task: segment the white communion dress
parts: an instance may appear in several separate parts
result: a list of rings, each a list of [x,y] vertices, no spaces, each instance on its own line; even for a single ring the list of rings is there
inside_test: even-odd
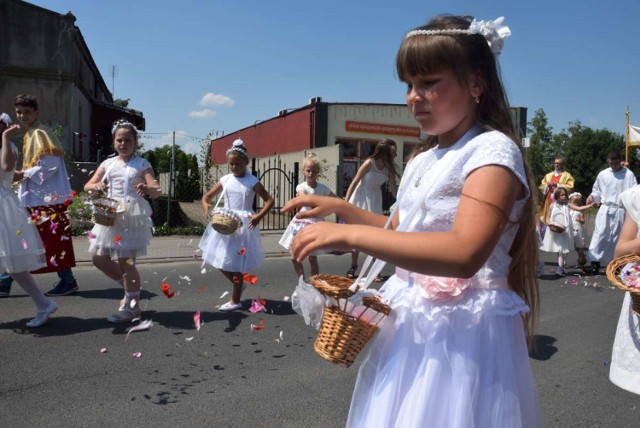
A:
[[[127,163],[117,156],[105,160],[100,166],[105,169],[105,179],[108,184],[108,196],[119,201],[124,205],[125,211],[117,215],[113,226],[108,226],[97,224],[92,228],[90,238],[89,253],[93,255],[108,255],[114,260],[124,258],[134,258],[146,255],[147,249],[152,236],[152,208],[145,198],[137,194],[135,186],[145,182],[141,173],[151,167],[150,163],[144,158],[135,155]]]
[[[567,253],[574,250],[572,221],[569,206],[566,204],[561,204],[556,202],[552,204],[550,219],[552,222],[565,227],[564,231],[559,233],[548,229],[544,236],[542,245],[540,249],[545,252],[562,253]]]
[[[209,223],[198,245],[202,252],[202,257],[205,262],[216,268],[231,272],[239,272],[246,273],[263,263],[265,256],[264,249],[262,245],[259,225],[252,229],[249,228],[250,216],[255,214],[252,208],[253,201],[255,196],[254,186],[259,183],[258,179],[246,171],[244,177],[237,177],[232,174],[227,174],[220,179],[223,189],[224,207],[234,211],[241,219],[243,225],[230,235],[226,235],[216,232]]]
[[[371,160],[371,166],[356,186],[353,193],[350,198],[349,202],[367,211],[379,214],[383,214],[382,193],[381,186],[389,180],[389,171],[384,167],[378,170],[375,160]]]
[[[324,218],[300,219],[294,216],[279,241],[279,244],[287,250],[289,250],[293,237],[305,227],[319,221],[324,221]],[[331,190],[325,185],[321,183],[316,183],[316,187],[314,188],[310,186],[305,182],[296,185],[296,194],[302,192],[306,195],[311,195],[328,196],[332,194]],[[324,251],[316,251],[310,255],[317,255],[325,253]],[[304,207],[299,211],[305,211],[309,209],[309,207]]]
[[[580,222],[578,220],[582,214],[580,211],[571,210],[571,215],[574,249],[580,249],[585,248],[585,233],[583,224]]]
[[[440,149],[436,148],[420,154],[411,161],[402,179],[398,200],[400,223],[407,221],[402,214],[416,212],[408,222],[408,231],[427,232],[448,231],[452,227],[465,179],[476,169],[490,165],[500,165],[508,168],[527,190],[524,198],[516,201],[509,216],[510,220],[488,260],[470,280],[469,285],[457,298],[438,300],[429,297],[418,278],[433,278],[398,269],[380,290],[381,297],[391,305],[391,313],[383,322],[363,356],[355,387],[347,423],[347,427],[458,427],[537,427],[539,423],[537,400],[521,314],[530,310],[523,300],[510,289],[506,279],[511,259],[509,253],[529,191],[521,153],[517,146],[503,134],[496,131],[484,132],[476,125],[451,147]]]
[[[630,310],[631,300],[630,293],[625,292],[614,341],[610,369],[610,380],[616,385],[635,394],[640,394],[640,317]],[[621,200],[627,214],[631,217],[638,227],[638,237],[640,237],[640,186],[635,186],[621,193]]]
[[[46,265],[45,252],[42,241],[35,226],[29,222],[29,213],[25,208],[21,207],[17,196],[11,188],[14,170],[5,171],[0,168],[0,215],[2,219],[0,223],[0,270],[8,274],[36,270]],[[16,147],[12,144],[12,152],[17,153]]]

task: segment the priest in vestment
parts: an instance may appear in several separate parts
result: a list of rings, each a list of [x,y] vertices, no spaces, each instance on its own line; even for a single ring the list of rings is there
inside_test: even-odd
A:
[[[565,187],[569,195],[572,191],[574,186],[574,178],[570,173],[564,170],[564,160],[560,158],[554,159],[554,171],[551,172],[545,175],[539,187],[540,190],[543,196],[541,202],[539,214],[540,215],[540,219],[545,225],[547,222],[551,204],[553,203],[553,192],[559,187]]]

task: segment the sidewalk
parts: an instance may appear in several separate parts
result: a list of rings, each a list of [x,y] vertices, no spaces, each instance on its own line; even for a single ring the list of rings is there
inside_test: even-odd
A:
[[[200,236],[165,236],[161,237],[153,237],[147,251],[147,255],[138,258],[137,263],[159,263],[169,260],[195,260],[194,255],[200,255],[196,252],[200,240]],[[286,257],[288,254],[285,249],[277,243],[282,235],[283,231],[266,231],[261,233],[262,243],[267,257]],[[88,253],[89,241],[86,236],[75,236],[73,240],[74,249],[76,261],[79,266],[91,264],[91,258]]]

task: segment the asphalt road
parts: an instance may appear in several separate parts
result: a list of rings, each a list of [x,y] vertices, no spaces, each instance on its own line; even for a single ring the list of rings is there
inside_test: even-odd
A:
[[[109,325],[104,319],[116,309],[122,292],[92,266],[74,269],[82,290],[75,295],[57,298],[60,308],[47,326],[29,330],[23,324],[34,314],[30,299],[16,286],[12,297],[0,300],[0,427],[41,427],[164,426],[214,427],[231,426],[339,427],[344,426],[358,363],[346,370],[324,361],[313,352],[314,333],[283,299],[292,292],[296,280],[288,258],[270,258],[256,273],[261,282],[245,292],[245,311],[225,314],[216,311],[216,306],[227,300],[220,295],[229,288],[222,275],[215,270],[202,275],[199,261],[138,265],[146,288],[142,296],[143,318],[154,321],[150,330],[126,334],[125,327]],[[613,339],[623,294],[612,288],[604,276],[558,278],[550,273],[541,280],[542,307],[537,339],[537,349],[531,359],[546,427],[638,427],[640,397],[617,388],[607,380]],[[342,273],[349,264],[348,256],[322,256],[320,262],[322,271]],[[267,301],[268,313],[253,314],[246,310],[252,300],[260,296]],[[161,293],[159,283],[165,279],[178,294],[170,300]],[[44,290],[55,280],[55,274],[36,277]],[[198,332],[194,327],[193,314],[200,309],[203,325]],[[251,326],[263,319],[264,330],[252,331]]]

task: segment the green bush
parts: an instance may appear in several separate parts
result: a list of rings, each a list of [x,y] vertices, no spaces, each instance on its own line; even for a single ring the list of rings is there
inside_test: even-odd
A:
[[[68,208],[68,212],[71,219],[71,230],[73,236],[81,236],[86,234],[93,226],[91,219],[92,208],[89,202],[89,195],[83,192],[73,198],[73,203]],[[177,235],[200,236],[204,233],[205,227],[201,225],[173,227],[164,225],[153,228],[153,236],[168,236]]]
[[[171,227],[163,225],[153,228],[153,236],[167,236],[178,235],[199,236],[203,235],[205,230],[205,226],[200,225],[179,227]]]
[[[68,206],[68,211],[70,216],[72,220],[81,221],[91,221],[91,211],[92,211],[90,203],[88,201],[88,194],[83,192],[77,195],[73,199],[73,203]]]

